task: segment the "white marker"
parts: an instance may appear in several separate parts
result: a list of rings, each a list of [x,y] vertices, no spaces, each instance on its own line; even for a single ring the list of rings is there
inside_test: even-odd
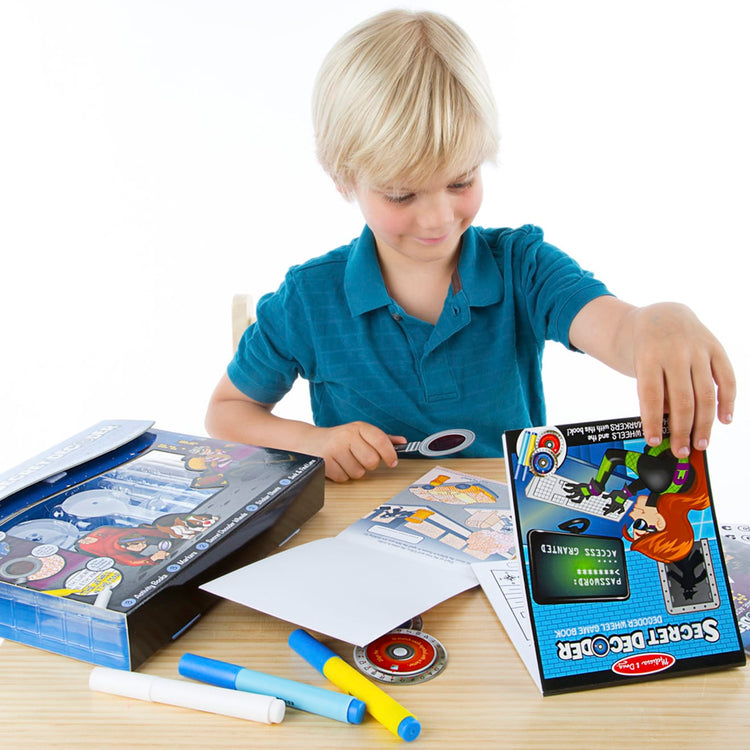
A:
[[[93,690],[141,700],[156,702],[225,715],[269,724],[281,722],[285,714],[285,703],[278,698],[205,685],[188,681],[174,680],[145,674],[101,667],[95,667],[90,674],[89,687]]]
[[[97,595],[95,600],[93,606],[106,609],[107,608],[113,592],[112,587],[108,585],[103,588]]]

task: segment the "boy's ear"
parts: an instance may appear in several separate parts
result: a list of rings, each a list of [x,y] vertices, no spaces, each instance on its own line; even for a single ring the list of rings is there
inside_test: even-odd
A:
[[[355,196],[355,192],[353,187],[347,187],[337,182],[334,182],[336,189],[340,194],[343,198],[350,202],[354,200]]]

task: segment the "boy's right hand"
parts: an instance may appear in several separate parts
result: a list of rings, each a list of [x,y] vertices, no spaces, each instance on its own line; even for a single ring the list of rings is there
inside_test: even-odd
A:
[[[337,483],[363,477],[368,470],[375,470],[381,461],[391,468],[398,464],[394,445],[407,442],[403,436],[391,436],[369,423],[357,421],[333,427],[317,427],[305,422],[279,417],[272,413],[274,405],[255,401],[237,389],[224,372],[212,396],[206,416],[206,426],[210,435],[222,439],[305,453],[324,458],[326,476]]]
[[[403,436],[391,436],[369,423],[359,421],[328,428],[316,428],[316,449],[311,452],[324,458],[326,477],[336,482],[342,482],[363,477],[366,473],[378,467],[381,461],[388,467],[395,467],[399,461],[393,445],[407,442]]]

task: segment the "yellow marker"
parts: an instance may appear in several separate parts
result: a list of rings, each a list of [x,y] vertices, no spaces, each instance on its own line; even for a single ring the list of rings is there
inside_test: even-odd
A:
[[[348,664],[331,650],[302,629],[298,629],[289,634],[289,646],[327,678],[332,683],[344,692],[357,698],[365,703],[368,712],[380,723],[405,741],[412,741],[419,736],[421,729],[419,721],[396,701]]]

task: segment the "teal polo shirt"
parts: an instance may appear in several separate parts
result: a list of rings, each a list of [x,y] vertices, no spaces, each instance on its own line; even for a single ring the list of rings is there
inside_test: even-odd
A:
[[[605,286],[563,252],[544,241],[540,228],[529,225],[516,229],[468,228],[463,237],[459,262],[439,320],[434,326],[408,315],[387,293],[378,262],[373,234],[369,228],[349,244],[290,269],[278,290],[259,299],[256,322],[247,329],[227,372],[237,389],[258,402],[276,404],[288,391],[298,376],[308,380],[314,423],[326,427],[363,419],[389,433],[417,441],[439,430],[464,427],[476,432],[476,440],[462,456],[502,456],[502,431],[546,422],[541,370],[545,340],[555,340],[569,347],[568,331],[573,318],[586,303],[608,292]]]

